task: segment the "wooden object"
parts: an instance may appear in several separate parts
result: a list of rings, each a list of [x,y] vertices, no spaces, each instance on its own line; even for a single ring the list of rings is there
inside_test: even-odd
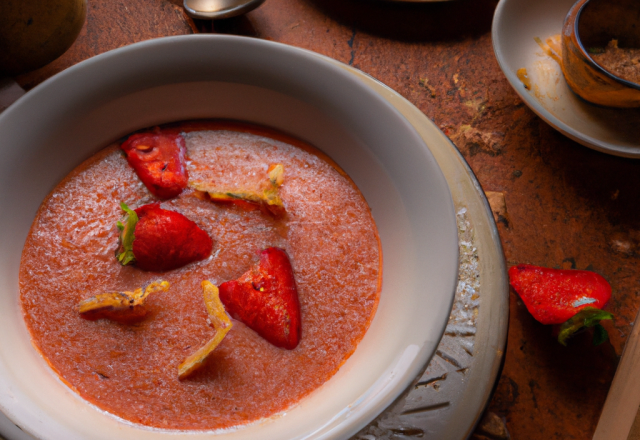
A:
[[[618,368],[616,372],[594,435],[592,440],[627,440],[632,426],[640,405],[640,376],[639,372],[640,366],[640,312],[634,323],[633,329],[626,343]]]
[[[636,414],[635,419],[628,437],[627,440],[640,440],[640,407],[638,411]]]

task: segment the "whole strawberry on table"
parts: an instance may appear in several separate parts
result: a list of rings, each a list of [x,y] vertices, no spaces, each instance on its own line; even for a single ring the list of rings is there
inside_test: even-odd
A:
[[[510,284],[523,301],[528,310],[536,320],[544,324],[560,325],[558,340],[562,345],[566,345],[568,338],[583,328],[594,327],[594,344],[598,345],[608,339],[608,334],[599,321],[603,320],[612,319],[613,315],[609,312],[602,310],[611,297],[611,288],[608,282],[597,273],[583,270],[566,270],[546,268],[525,264],[521,264],[509,268],[509,274]]]

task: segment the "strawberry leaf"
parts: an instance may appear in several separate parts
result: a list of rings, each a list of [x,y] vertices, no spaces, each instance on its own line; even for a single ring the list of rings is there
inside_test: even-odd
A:
[[[139,219],[135,211],[132,210],[122,201],[120,207],[126,212],[127,216],[124,225],[120,220],[117,224],[118,228],[121,232],[120,239],[120,246],[116,255],[117,259],[122,265],[126,265],[135,262],[135,256],[133,252],[133,242],[135,238],[134,233],[135,227]]]
[[[607,341],[608,339],[608,334],[604,327],[600,324],[597,324],[594,326],[593,345],[597,346]]]
[[[586,307],[571,318],[561,325],[558,340],[561,344],[566,346],[567,339],[581,329],[596,326],[594,337],[594,344],[597,345],[605,341],[609,337],[606,334],[606,330],[599,324],[601,320],[609,319],[613,319],[613,315],[609,312],[604,311],[593,307]],[[603,331],[605,336],[603,337]]]

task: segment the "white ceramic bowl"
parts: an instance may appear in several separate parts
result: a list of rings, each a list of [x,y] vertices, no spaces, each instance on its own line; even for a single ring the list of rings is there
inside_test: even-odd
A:
[[[22,429],[41,439],[174,439],[176,432],[153,430],[123,422],[85,402],[61,382],[32,347],[19,305],[18,272],[22,247],[37,208],[51,189],[73,168],[102,147],[136,129],[176,120],[225,117],[271,126],[309,142],[327,153],[354,179],[370,205],[380,233],[384,257],[382,294],[377,314],[357,350],[332,379],[285,413],[238,429],[215,432],[222,439],[344,439],[361,429],[405,390],[428,363],[442,335],[450,312],[457,275],[457,231],[452,200],[445,180],[429,150],[412,126],[386,101],[343,69],[307,51],[271,42],[240,37],[204,35],[158,39],[122,48],[82,62],[38,86],[0,115],[0,363],[0,410]],[[189,432],[192,439],[211,438],[211,432]]]

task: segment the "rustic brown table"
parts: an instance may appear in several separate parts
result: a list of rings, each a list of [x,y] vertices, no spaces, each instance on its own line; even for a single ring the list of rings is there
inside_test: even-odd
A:
[[[460,0],[442,3],[403,3],[368,0],[270,0],[247,16],[213,23],[193,21],[184,14],[180,0],[90,0],[87,21],[77,41],[61,58],[38,70],[15,78],[26,90],[79,61],[117,47],[152,38],[198,32],[214,32],[243,35],[272,40],[315,51],[356,67],[396,90],[428,116],[453,140],[486,190],[504,194],[507,209],[497,218],[507,264],[528,263],[551,267],[587,269],[600,273],[611,283],[614,293],[608,309],[615,314],[615,321],[605,323],[611,341],[594,348],[586,335],[576,336],[566,348],[556,343],[550,329],[535,322],[516,295],[511,291],[509,336],[503,371],[488,409],[503,419],[513,439],[591,439],[630,328],[640,304],[640,204],[640,161],[614,157],[593,151],[561,135],[529,110],[513,91],[498,66],[491,45],[490,26],[497,0]],[[475,439],[493,437],[476,431]]]

